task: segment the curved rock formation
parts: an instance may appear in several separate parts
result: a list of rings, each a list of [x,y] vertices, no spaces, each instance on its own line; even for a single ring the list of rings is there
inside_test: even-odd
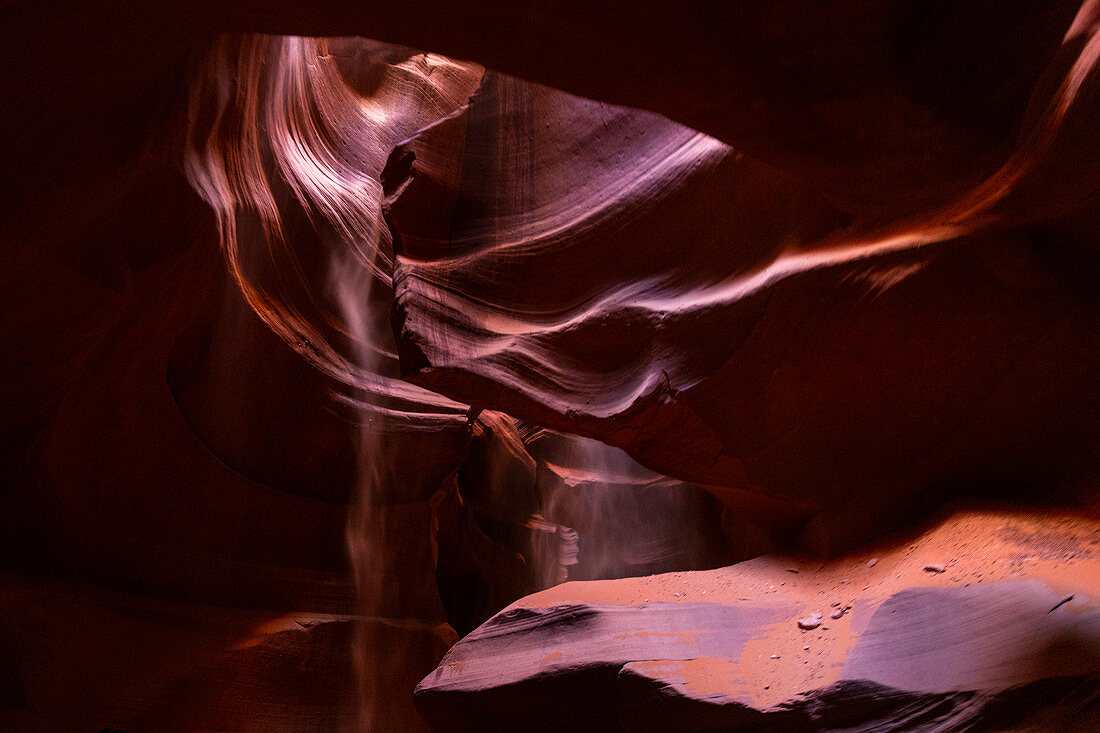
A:
[[[1073,725],[1093,713],[1096,579],[1078,521],[968,528],[992,538],[983,567],[1008,563],[980,586],[961,587],[959,555],[919,557],[936,575],[882,547],[876,568],[901,582],[841,600],[852,648],[829,647],[843,664],[782,671],[798,648],[753,661],[746,650],[828,632],[791,626],[808,613],[832,614],[788,587],[813,577],[815,593],[862,556],[847,554],[961,496],[1095,511],[1100,403],[1097,312],[1097,2],[1068,0],[1007,8],[998,3],[680,4],[387,2],[316,7],[282,1],[224,5],[16,4],[2,25],[3,73],[0,335],[0,463],[5,511],[0,512],[0,727],[7,729],[423,729],[411,692],[461,633],[472,632],[421,687],[420,708],[441,729],[551,721],[632,729],[750,726]],[[610,578],[687,570],[692,593],[746,589],[747,606],[652,591],[671,576],[611,582]],[[1058,551],[1081,554],[1055,578],[1021,562]],[[696,625],[714,638],[702,657],[679,648]],[[486,665],[514,680],[514,689],[485,683]],[[960,621],[937,635],[923,631],[949,611]],[[793,550],[819,562],[760,559]],[[509,667],[495,646],[515,644]]]
[[[462,116],[425,131],[397,150],[388,170],[387,218],[395,234],[398,345],[409,379],[467,402],[501,409],[618,445],[653,468],[708,485],[767,494],[816,506],[821,520],[806,544],[820,552],[835,552],[916,510],[913,495],[942,494],[954,475],[989,485],[1017,473],[1046,484],[1069,484],[1092,471],[1090,445],[1067,446],[1093,432],[1096,375],[1089,366],[1060,371],[1059,382],[1090,406],[1075,414],[1049,415],[1049,364],[1067,365],[1096,348],[1091,296],[1064,278],[1046,250],[1081,258],[1091,245],[1006,228],[1048,218],[1046,208],[1020,199],[1051,166],[1069,118],[1088,114],[1088,104],[1064,85],[1050,100],[1037,88],[1032,105],[1048,109],[1029,123],[1000,170],[919,215],[839,209],[801,173],[773,168],[666,121],[488,77]],[[1084,52],[1065,84],[1091,68]],[[864,524],[852,515],[855,506],[869,507]],[[462,159],[447,161],[440,152],[461,149]]]

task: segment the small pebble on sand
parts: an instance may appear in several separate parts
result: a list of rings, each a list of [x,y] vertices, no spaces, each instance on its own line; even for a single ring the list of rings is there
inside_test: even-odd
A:
[[[935,573],[945,573],[945,566],[942,564],[929,564],[924,567],[924,571]]]
[[[806,617],[798,619],[797,624],[800,629],[807,630],[811,630],[816,628],[820,625],[822,617],[822,613],[812,613]]]

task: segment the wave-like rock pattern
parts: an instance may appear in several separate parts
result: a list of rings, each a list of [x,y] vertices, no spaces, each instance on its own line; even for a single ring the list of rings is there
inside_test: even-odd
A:
[[[657,470],[712,487],[763,493],[817,506],[821,518],[805,542],[817,551],[835,552],[872,532],[851,510],[860,505],[874,524],[897,521],[962,476],[971,484],[1003,483],[1007,472],[1053,487],[1071,485],[1091,470],[1093,408],[1050,414],[1050,364],[1061,364],[1058,382],[1081,405],[1097,403],[1095,370],[1079,357],[1097,349],[1092,297],[1073,271],[1092,256],[1091,242],[1048,230],[1050,176],[1080,170],[1065,155],[1079,144],[1078,126],[1095,117],[1094,25],[1084,10],[1035,88],[1016,143],[995,169],[950,197],[905,215],[843,206],[800,170],[773,167],[660,118],[581,100],[490,74],[461,113],[398,147],[384,175],[387,219],[395,235],[395,328],[407,378],[468,403],[498,409],[613,443]],[[1096,187],[1088,175],[1078,181],[1086,192]]]
[[[450,642],[445,619],[464,631],[547,578],[531,569],[539,546],[555,549],[553,571],[594,576],[712,564],[789,544],[826,555],[912,519],[945,497],[976,491],[1031,501],[1095,501],[1097,441],[1096,205],[1097,3],[1068,0],[1037,4],[868,2],[701,6],[642,0],[627,12],[595,2],[393,2],[325,4],[249,1],[229,4],[23,3],[5,9],[0,202],[0,458],[4,579],[0,717],[10,729],[185,727],[329,728],[363,721],[363,674],[374,666],[376,713],[417,728],[407,691]],[[1057,681],[1041,680],[981,707],[983,719],[1010,721],[1020,699],[1051,716],[1078,704]],[[840,683],[797,710],[833,710],[845,700],[864,712],[893,693]],[[602,446],[569,461],[551,444],[585,445],[545,428],[614,443],[657,474],[619,471],[617,453]],[[310,632],[256,631],[271,619],[244,606],[339,620]],[[970,692],[901,692],[889,724],[909,723],[940,695],[959,701]],[[374,574],[392,583],[362,618],[362,559],[385,547]],[[686,518],[693,533],[617,516],[622,508]],[[180,647],[180,609],[213,604],[188,633]],[[325,665],[338,670],[332,684],[295,684]],[[592,536],[603,537],[610,565],[591,561]],[[642,705],[638,727],[658,720]]]

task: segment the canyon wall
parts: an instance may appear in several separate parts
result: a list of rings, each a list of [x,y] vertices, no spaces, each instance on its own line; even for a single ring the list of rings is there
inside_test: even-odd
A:
[[[1021,701],[1082,721],[1096,670],[1093,550],[1100,429],[1100,339],[1096,289],[1100,19],[1095,2],[1058,2],[1008,9],[994,3],[689,4],[645,2],[625,8],[584,3],[381,3],[307,8],[293,3],[14,5],[3,27],[3,153],[0,430],[3,481],[0,720],[10,730],[377,730],[515,725],[517,702],[445,665],[502,665],[535,707],[597,689],[563,726],[750,726],[839,727],[852,705],[873,729],[905,704],[931,710],[951,699],[952,725],[1008,719]],[[740,561],[788,563],[767,581],[825,571],[814,593],[869,547],[889,548],[959,503],[1068,518],[1039,532],[1044,541],[994,550],[981,564],[1068,553],[1057,571],[997,574],[993,589],[973,591],[918,566],[903,583],[859,596],[860,627],[828,666],[786,697],[728,687],[731,678],[756,686],[761,667],[740,649],[654,651],[646,634],[736,628],[750,641],[807,610],[800,595],[781,608],[739,576]],[[1074,598],[1043,648],[1080,640],[1060,683],[1056,656],[1019,643],[1031,621],[1003,633],[992,666],[1032,665],[1036,673],[994,675],[976,664],[935,690],[896,676],[882,660],[917,645],[926,659],[941,659],[882,618],[895,605],[922,618],[957,612],[982,629],[1017,601],[1036,619],[1067,595]],[[629,578],[687,572],[696,591],[728,582],[748,589],[666,623],[635,598]],[[555,625],[563,603],[607,631],[575,638]],[[503,634],[532,658],[501,662],[482,640]],[[550,610],[550,624],[512,624],[514,604]],[[588,654],[621,631],[643,640],[624,652]],[[702,672],[639,665],[716,658]],[[559,644],[585,652],[570,662],[543,661]],[[1000,537],[1008,521],[973,524],[976,536]],[[726,681],[700,698],[696,674]],[[681,604],[665,581],[652,603]]]

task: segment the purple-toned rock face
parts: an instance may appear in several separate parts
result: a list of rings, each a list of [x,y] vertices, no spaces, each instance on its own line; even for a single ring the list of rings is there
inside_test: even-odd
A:
[[[597,583],[568,583],[519,600],[458,642],[416,689],[418,709],[439,730],[766,730],[965,730],[980,724],[996,729],[1048,729],[1094,718],[1100,648],[1100,615],[1096,594],[1098,525],[1095,521],[1032,518],[994,513],[959,513],[871,563],[859,555],[827,565],[764,557],[710,572],[675,573]],[[922,577],[927,558],[950,555],[949,569],[932,579]]]
[[[1073,726],[1096,716],[1096,525],[1100,398],[1097,241],[1100,10],[1095,2],[999,3],[860,2],[772,4],[413,2],[306,4],[282,1],[157,7],[135,3],[18,5],[2,26],[4,92],[0,400],[0,558],[0,729],[105,730],[705,729]],[[961,501],[978,510],[929,534],[928,518]]]

